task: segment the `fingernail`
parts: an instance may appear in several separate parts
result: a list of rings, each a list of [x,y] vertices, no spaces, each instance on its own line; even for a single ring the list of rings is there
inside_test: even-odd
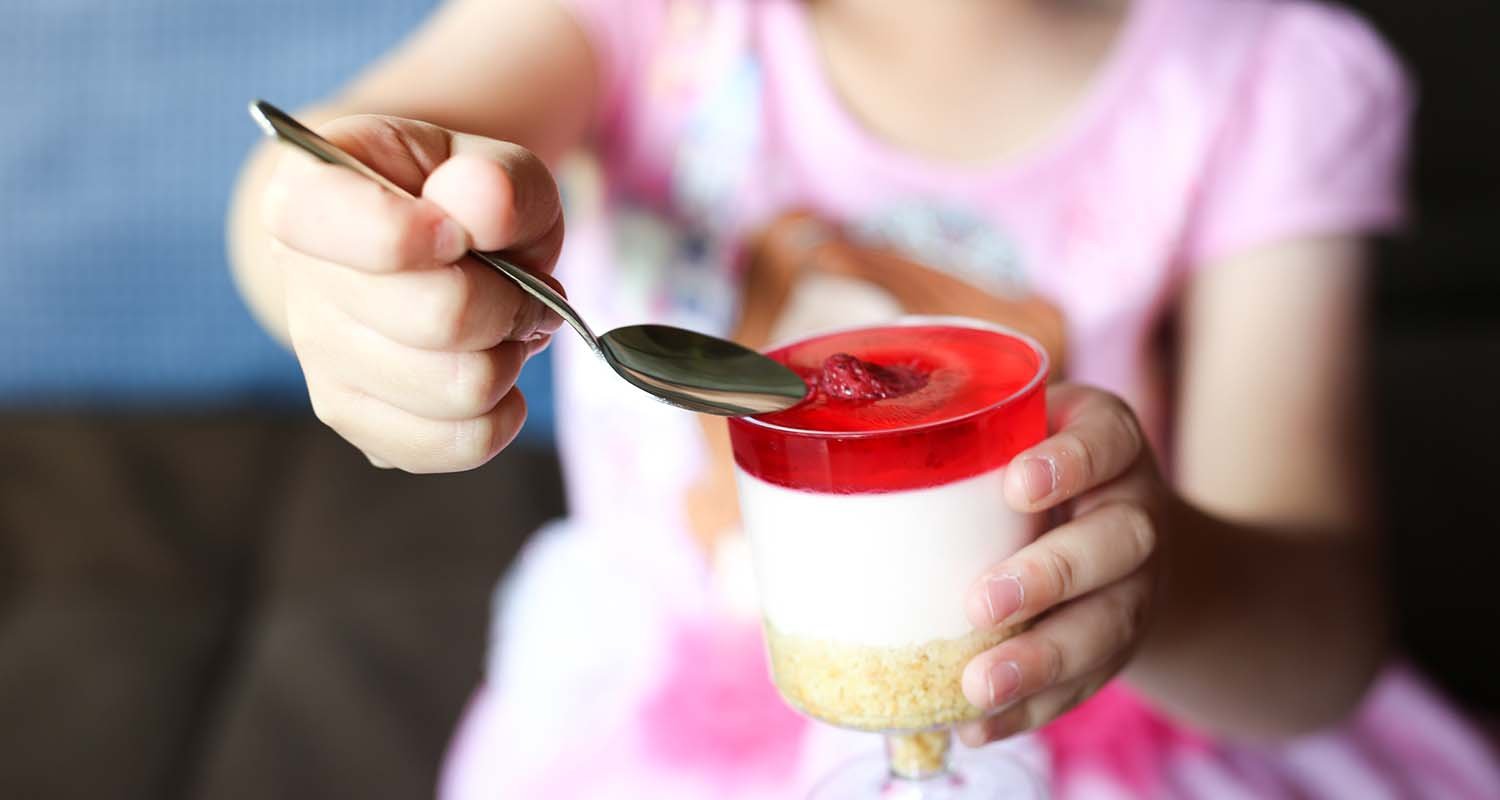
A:
[[[460,225],[451,219],[445,217],[439,224],[434,241],[435,256],[444,263],[448,263],[458,260],[467,250],[467,233]]]
[[[988,578],[985,582],[983,594],[985,598],[990,626],[998,626],[1019,611],[1024,601],[1024,589],[1018,578],[1012,575],[1006,574]]]
[[[535,337],[526,342],[526,358],[529,359],[536,356],[547,349],[552,338],[550,334]]]
[[[1028,500],[1033,503],[1039,502],[1053,493],[1057,483],[1056,463],[1050,458],[1028,457],[1021,464],[1023,487]]]
[[[564,323],[563,318],[556,312],[548,308],[544,316],[538,326],[538,332],[542,335],[550,335],[558,331]]]
[[[988,708],[995,708],[1010,701],[1020,688],[1021,680],[1021,672],[1018,663],[1014,661],[1003,661],[991,666],[987,674],[988,700]]]

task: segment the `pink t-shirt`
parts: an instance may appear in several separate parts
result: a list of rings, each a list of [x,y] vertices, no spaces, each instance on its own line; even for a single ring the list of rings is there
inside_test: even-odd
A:
[[[1353,14],[1322,4],[1260,0],[1135,0],[1128,21],[1086,97],[1043,145],[1017,158],[978,168],[944,163],[903,151],[862,129],[829,86],[802,4],[794,0],[570,0],[601,64],[605,101],[600,192],[571,192],[570,235],[560,272],[579,305],[606,325],[656,320],[723,333],[736,317],[735,253],[744,236],[781,209],[808,208],[997,293],[1034,293],[1057,307],[1066,319],[1068,378],[1115,391],[1130,401],[1156,437],[1166,430],[1161,388],[1150,368],[1149,341],[1188,273],[1250,248],[1296,237],[1375,232],[1399,223],[1411,93],[1398,63],[1374,32]],[[575,513],[638,514],[643,496],[672,509],[683,478],[697,469],[697,424],[642,400],[566,341],[560,349],[560,431]]]
[[[801,3],[788,0],[569,0],[598,54],[606,100],[598,166],[565,180],[569,234],[560,271],[574,301],[601,328],[653,320],[724,333],[737,316],[737,254],[744,236],[785,207],[809,208],[997,294],[1035,293],[1067,317],[1069,377],[1123,394],[1159,434],[1166,422],[1148,351],[1149,338],[1190,273],[1250,248],[1300,236],[1375,232],[1398,223],[1410,93],[1399,66],[1364,22],[1329,6],[1272,0],[1134,0],[1126,28],[1088,96],[1041,148],[985,168],[961,168],[913,155],[869,135],[846,111],[825,78]],[[781,705],[768,679],[756,616],[729,556],[708,567],[687,533],[683,490],[704,471],[704,439],[696,418],[653,401],[610,374],[573,336],[558,337],[559,435],[570,493],[570,516],[537,534],[502,587],[487,677],[453,742],[441,789],[444,798],[616,798],[757,800],[800,796],[837,765],[876,746],[874,737],[810,723]],[[1115,684],[1041,732],[991,746],[1028,764],[1060,800],[1155,797],[1226,800],[1492,797],[1500,772],[1481,737],[1410,672],[1393,668],[1375,685],[1358,714],[1325,734],[1273,745],[1221,743],[1179,727]],[[837,296],[840,308],[863,302],[853,290]]]

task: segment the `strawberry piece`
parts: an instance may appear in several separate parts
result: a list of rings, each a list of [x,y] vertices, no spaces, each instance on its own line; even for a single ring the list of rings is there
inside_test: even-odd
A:
[[[884,366],[865,361],[846,353],[839,353],[826,358],[817,384],[824,394],[831,398],[857,402],[894,398],[917,391],[927,384],[927,376],[909,367],[897,365]]]

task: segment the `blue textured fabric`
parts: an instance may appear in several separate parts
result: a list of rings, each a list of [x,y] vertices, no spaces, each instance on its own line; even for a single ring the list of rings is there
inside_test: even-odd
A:
[[[224,256],[223,219],[236,168],[258,134],[244,108],[255,95],[292,108],[328,93],[413,28],[434,5],[427,0],[8,0],[0,5],[0,221],[0,405],[8,407],[87,407],[306,405],[305,392],[294,360],[255,325],[232,286]],[[531,436],[545,436],[550,429],[550,379],[544,362],[530,364],[522,381],[532,406]]]

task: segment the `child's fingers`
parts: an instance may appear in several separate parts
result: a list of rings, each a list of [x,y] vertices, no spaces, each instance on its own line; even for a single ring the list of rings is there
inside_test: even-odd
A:
[[[957,726],[958,738],[967,746],[975,747],[1039,728],[1077,706],[1096,692],[1116,674],[1113,669],[1100,669],[1074,681],[1062,684],[1015,703],[992,715]]]
[[[563,323],[558,316],[494,269],[469,257],[441,268],[379,275],[363,274],[328,263],[303,258],[287,265],[287,281],[313,296],[335,305],[350,317],[394,341],[415,348],[456,351],[489,349],[504,341],[529,341],[553,332]],[[561,289],[550,276],[541,277]]]
[[[504,342],[488,349],[476,351],[438,351],[413,348],[394,341],[346,317],[337,309],[311,303],[313,307],[289,312],[289,322],[298,328],[294,340],[297,354],[306,373],[319,376],[425,419],[459,421],[484,415],[494,408],[512,387],[529,353],[526,342]]]
[[[422,184],[435,167],[451,155],[454,134],[443,127],[418,120],[378,114],[357,114],[333,119],[317,127],[320,134],[412,195],[420,195]]]
[[[322,127],[325,136],[396,183],[423,197],[416,200],[396,195],[347,170],[292,153],[282,158],[264,196],[264,216],[270,232],[288,247],[314,257],[371,272],[388,272],[454,262],[469,248],[505,252],[515,262],[539,272],[550,271],[560,250],[563,228],[560,198],[551,173],[539,158],[520,146],[476,136],[452,133],[432,125],[395,118],[366,115],[335,120]]]
[[[422,196],[435,203],[469,232],[472,246],[481,251],[504,251],[512,261],[538,272],[549,272],[557,258],[563,235],[562,212],[559,194],[551,173],[537,156],[517,145],[479,137],[454,134],[452,156],[434,169],[424,184]]]
[[[431,200],[400,197],[345,168],[319,162],[296,152],[283,155],[263,196],[263,219],[271,235],[286,247],[306,255],[367,272],[382,273],[424,268],[454,262],[466,251],[468,238],[463,228]]]
[[[546,334],[524,341],[526,348],[528,358],[535,356],[543,352],[550,346],[552,338],[552,334]]]
[[[1098,507],[1047,533],[986,572],[971,588],[966,598],[966,610],[971,622],[980,629],[1026,621],[1060,604],[1102,588],[1138,570],[1156,550],[1157,529],[1151,514],[1137,503],[1115,502]]]
[[[1059,505],[1121,475],[1142,456],[1145,443],[1140,427],[1133,413],[1123,401],[1103,391],[1064,384],[1049,390],[1048,401],[1053,425],[1058,432],[1014,458],[1005,481],[1007,501],[1015,509],[1023,512],[1042,511]]]
[[[378,399],[309,374],[307,380],[314,410],[319,419],[363,452],[369,458],[412,473],[443,473],[470,470],[488,462],[515,438],[526,418],[526,403],[519,390],[511,389],[492,410],[482,416],[460,421],[433,420],[414,415]]]
[[[967,664],[962,677],[962,688],[969,702],[982,709],[991,710],[1072,682],[1106,666],[1114,670],[1123,664],[1140,634],[1147,614],[1151,586],[1149,577],[1142,573],[1126,578],[1102,590],[1058,608],[1029,629],[976,656]]]

